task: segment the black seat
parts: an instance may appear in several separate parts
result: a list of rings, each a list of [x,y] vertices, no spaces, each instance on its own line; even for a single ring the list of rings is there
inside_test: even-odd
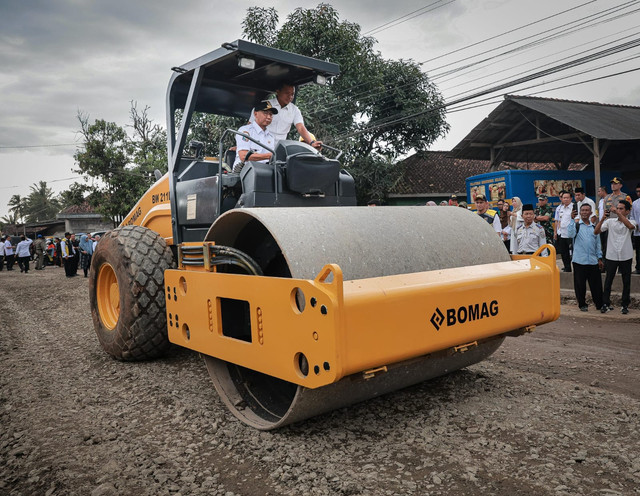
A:
[[[286,179],[288,188],[293,191],[304,194],[309,193],[323,193],[329,188],[335,185],[338,180],[340,171],[340,163],[336,160],[326,158],[321,155],[309,153],[300,153],[288,157],[286,163]]]

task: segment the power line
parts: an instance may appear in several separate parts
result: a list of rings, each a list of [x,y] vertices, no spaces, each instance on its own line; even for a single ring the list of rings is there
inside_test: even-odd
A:
[[[635,13],[640,11],[640,8],[627,13],[621,14],[612,18],[603,20],[596,19],[590,25],[579,27],[559,33],[549,37],[531,42],[514,48],[493,56],[456,68],[431,77],[435,81],[446,76],[456,74],[447,80],[455,79],[464,75],[474,72],[479,69],[487,62],[500,58],[509,58],[516,55],[519,52],[527,51],[530,49],[570,35],[576,32],[593,27],[600,27],[601,25]],[[475,69],[462,73],[460,71],[475,67]]]
[[[432,81],[446,75],[451,75],[478,64],[483,63],[508,54],[531,48],[538,45],[550,42],[566,35],[571,34],[579,29],[576,27],[573,31],[569,31],[555,35],[554,37],[550,37],[543,40],[537,40],[534,42],[511,49],[478,62],[454,69],[452,69],[442,74],[430,78]],[[374,89],[368,90],[350,95],[350,99],[359,99],[359,103],[361,103],[382,94],[386,94],[386,90],[381,90],[376,88]],[[332,109],[337,108],[341,105],[341,102],[336,102],[334,98],[333,103],[317,108],[307,113],[310,115],[315,115],[321,112],[326,112]],[[600,19],[599,23],[594,22],[590,25],[581,27],[580,29],[588,29],[601,24],[604,22],[608,22],[631,14],[636,12],[640,9],[636,9],[636,10],[622,14],[613,18],[602,21]],[[598,15],[605,15],[602,13],[613,9],[608,9],[586,17],[592,17]],[[409,82],[409,83],[395,87],[399,89],[410,85],[414,83]],[[319,98],[311,99],[311,104],[314,101],[319,102]],[[593,50],[606,45],[606,44],[591,48]],[[460,76],[453,76],[447,80],[455,79]],[[626,3],[633,3],[639,0],[634,0],[631,2]],[[473,68],[471,71],[467,71],[466,73],[473,72]],[[559,26],[551,30],[559,29]],[[571,22],[577,22],[582,19],[577,20]],[[599,21],[597,17],[594,21]],[[333,96],[338,95],[335,92]],[[607,15],[611,15],[610,11]],[[357,86],[355,86],[350,88],[351,89]],[[511,44],[507,44],[506,46]]]
[[[74,177],[58,179],[53,180],[45,181],[47,184],[57,182],[67,181],[84,177],[85,176],[74,176]],[[6,186],[0,187],[0,189],[9,189],[22,188],[26,186],[24,185],[16,185],[12,186]]]
[[[598,0],[592,0],[566,10],[557,13],[537,20],[499,34],[462,47],[424,61],[421,63],[428,63],[473,47],[501,37],[550,19],[580,8],[597,1]]]
[[[539,94],[575,86],[609,78],[634,72],[639,71],[640,67],[631,69],[590,79],[577,82],[561,86],[544,90],[537,92],[527,94],[527,96],[531,96]]]
[[[461,72],[461,71],[513,53],[527,50],[536,46],[550,42],[562,37],[570,35],[579,30],[591,28],[617,19],[636,12],[634,11],[604,20],[599,19],[619,11],[623,10],[633,4],[638,2],[638,0],[631,0],[618,5],[549,29],[540,33],[526,37],[520,39],[483,52],[484,53],[489,53],[541,35],[548,32],[556,31],[562,28],[573,24],[577,24],[572,30],[556,33],[554,36],[536,40],[531,42],[494,55],[485,59],[471,63],[464,66],[448,70],[441,74],[431,75],[430,80],[435,81],[441,77]],[[350,98],[357,98],[367,94],[374,95],[381,94],[380,90],[374,89],[350,95]],[[334,93],[333,97],[337,96],[342,93],[348,92],[368,83],[364,82]],[[435,70],[478,57],[483,54],[472,55],[455,62],[433,69]],[[558,16],[568,11],[564,11],[540,20],[541,21]],[[591,24],[583,26],[589,22],[582,22],[582,27],[578,23],[591,18],[595,18],[590,20]],[[314,99],[310,99],[310,103],[317,102],[322,96]],[[581,7],[593,2],[588,2],[577,7]],[[520,27],[507,32],[517,31]],[[502,33],[499,37],[507,33]]]
[[[637,27],[633,27],[618,32],[600,39],[602,40],[629,31],[633,30],[634,33],[609,42],[600,44],[574,53],[562,60],[564,60],[572,56],[575,56],[587,53],[598,48],[604,47],[631,37],[637,34]],[[445,83],[469,74],[478,70],[478,68],[474,68],[469,71],[454,75],[450,78],[440,81],[439,84]],[[584,47],[584,42],[580,45],[575,45],[566,49],[554,52],[557,55],[574,50],[574,49]],[[440,91],[445,92],[454,88],[466,85],[473,81],[466,80],[465,82],[454,85]],[[540,61],[549,58],[548,54],[528,61],[527,64]],[[519,63],[501,72],[509,71],[517,68],[521,68],[523,64]],[[544,67],[555,62],[550,62],[538,67]],[[515,56],[515,53],[514,55],[507,58],[511,58]]]
[[[539,70],[535,73],[539,76],[533,77],[531,73],[520,78],[520,82],[513,84],[517,85],[527,81],[533,79],[565,70],[597,60],[605,57],[640,45],[640,37],[629,42],[620,44],[610,48],[583,57],[559,64],[550,69],[544,70]],[[570,77],[574,77],[583,73],[593,71],[637,58],[637,54],[608,64],[569,75],[555,80],[565,79]],[[450,96],[448,100],[468,94],[473,91],[476,92],[482,88],[499,83],[501,81],[494,81],[493,83],[489,83],[479,88],[477,86],[474,90],[469,90]],[[403,112],[397,114],[389,116],[374,123],[375,127],[384,124],[388,121],[402,116]],[[392,107],[388,105],[381,110],[386,110]],[[548,66],[548,63],[533,70]],[[609,43],[602,46],[611,45]],[[517,75],[526,74],[527,73],[521,73]],[[320,123],[325,122],[321,119]],[[407,110],[403,113],[406,114]]]
[[[583,64],[612,53],[616,53],[640,45],[640,37],[630,42],[587,56],[541,71],[503,83],[445,103],[440,105],[404,116],[400,117],[396,114],[396,119],[389,122],[383,122],[349,133],[344,134],[335,138],[338,141],[372,131],[381,128],[404,122],[408,120],[414,119],[428,113],[438,111],[450,106],[465,102],[483,96],[545,76]],[[387,119],[394,117],[390,115]]]
[[[387,90],[381,90],[377,88],[371,90],[363,92],[359,94],[351,95],[351,98],[360,98],[359,103],[362,103],[362,99],[365,101],[369,99],[374,98],[378,95],[385,94]],[[311,115],[317,114],[321,112],[325,112],[333,108],[339,107],[340,103],[333,103],[324,107],[316,108],[316,110],[309,113]],[[603,22],[607,22],[614,19],[628,15],[637,11],[632,12],[621,15]],[[453,69],[447,73],[451,74],[465,68],[465,67],[457,69]],[[613,43],[614,42],[609,42],[609,43],[594,47],[590,50],[594,50],[603,46]],[[400,88],[408,86],[413,83],[408,83],[405,85],[396,86],[396,88]],[[330,114],[327,118],[323,118],[320,122],[324,122],[332,117]],[[543,43],[551,40],[551,38],[544,41],[539,40],[535,43]],[[593,15],[598,15],[613,9],[608,9]],[[581,29],[586,29],[596,26],[593,24]],[[627,4],[636,2],[639,0],[633,0],[633,2],[627,2]],[[542,68],[550,64],[546,64],[538,67]],[[515,49],[510,50],[515,52],[518,48],[518,47]],[[561,36],[563,35],[557,35],[556,38]],[[497,56],[491,57],[493,58],[498,57]],[[625,4],[621,5],[629,6]],[[625,39],[624,37],[620,39]]]
[[[440,3],[444,0],[438,0],[434,2],[424,7],[423,7],[392,21],[390,21],[364,34],[377,34],[385,30],[398,25],[435,10],[443,7],[450,4],[456,0],[450,0],[443,4],[435,6],[435,7],[428,9],[436,4]],[[398,21],[403,18],[405,20]],[[418,13],[416,12],[422,11],[422,12]]]
[[[86,146],[82,143],[64,143],[62,144],[53,144],[31,145],[26,145],[6,146],[0,145],[0,149],[17,149],[40,148],[52,147],[75,146]]]
[[[580,59],[573,59],[577,61],[584,60],[584,62],[578,62],[570,61],[564,63],[570,65],[570,67],[597,60],[635,47],[640,46],[640,38],[636,38],[636,39],[597,53],[585,56]],[[572,77],[587,72],[612,65],[615,63],[620,63],[638,57],[635,55],[624,59],[596,68],[592,68],[585,71],[584,70],[565,77]],[[459,96],[481,88],[485,88],[493,83],[488,83],[482,86],[477,87],[473,90],[468,90],[452,95],[451,97]],[[535,70],[548,66],[549,64],[544,65],[534,69]],[[519,76],[526,73],[526,71],[517,74],[514,76]],[[561,65],[555,67],[560,67],[564,64],[560,64]],[[627,44],[631,44],[631,46],[627,46]]]
[[[638,0],[631,0],[609,8],[569,22],[543,31],[534,35],[527,36],[513,42],[506,43],[497,47],[487,50],[478,54],[472,55],[431,69],[433,72],[474,58],[503,48],[506,48],[517,43],[546,34],[589,19],[593,21],[624,9],[634,4],[638,4]],[[544,39],[542,40],[536,40],[536,42],[546,42]],[[498,55],[511,52],[508,51]],[[495,59],[496,56],[490,57]],[[424,60],[421,64],[425,62]]]

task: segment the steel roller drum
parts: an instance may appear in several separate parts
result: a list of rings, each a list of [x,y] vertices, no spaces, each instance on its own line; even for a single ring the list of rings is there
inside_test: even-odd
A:
[[[476,214],[459,207],[332,207],[310,208],[260,208],[231,210],[218,218],[207,234],[206,240],[242,250],[259,262],[266,276],[313,279],[327,263],[336,263],[341,267],[345,281],[350,280],[508,261],[510,257],[503,244],[490,225]],[[412,385],[476,363],[491,355],[500,345],[504,338],[497,338],[480,344],[466,353],[453,355],[436,354],[388,365],[388,371],[365,380],[360,373],[346,377],[336,383],[317,389],[310,389],[290,383],[207,356],[205,361],[216,390],[232,412],[245,423],[263,430],[272,429]]]

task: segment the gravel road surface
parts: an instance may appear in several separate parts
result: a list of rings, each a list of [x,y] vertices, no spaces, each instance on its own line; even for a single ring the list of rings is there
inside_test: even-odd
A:
[[[203,362],[197,354],[176,347],[167,358],[145,363],[121,363],[110,358],[101,349],[93,331],[89,308],[87,278],[66,279],[61,268],[26,274],[0,272],[0,494],[15,495],[302,495],[463,495],[476,494],[515,495],[640,495],[640,319],[620,320],[568,310],[559,320],[523,337],[509,339],[489,360],[454,374],[270,433],[258,432],[242,424],[228,413],[211,385]]]

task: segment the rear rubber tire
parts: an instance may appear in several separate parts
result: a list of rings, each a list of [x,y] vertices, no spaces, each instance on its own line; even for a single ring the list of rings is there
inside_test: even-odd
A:
[[[170,346],[167,333],[166,310],[164,288],[164,271],[175,267],[174,257],[165,240],[152,230],[138,226],[126,226],[108,232],[101,239],[92,258],[89,286],[92,316],[97,337],[104,350],[117,359],[128,361],[151,359],[164,354]]]

